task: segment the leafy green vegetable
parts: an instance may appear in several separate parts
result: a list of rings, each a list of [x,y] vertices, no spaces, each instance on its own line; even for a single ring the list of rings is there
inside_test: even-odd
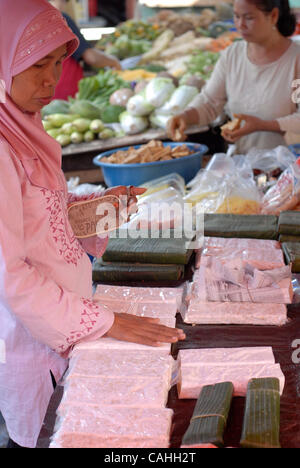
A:
[[[78,91],[77,99],[82,100],[88,100],[98,105],[98,103],[108,103],[110,97],[112,93],[121,88],[129,88],[130,84],[126,81],[121,78],[118,74],[111,70],[106,70],[100,69],[96,75],[88,77],[81,79],[78,85],[79,90]]]
[[[141,55],[147,52],[151,49],[152,43],[145,39],[130,39],[125,33],[117,39],[113,45],[109,46],[106,50],[107,53],[115,56],[120,59],[124,59],[130,57]]]
[[[124,107],[120,106],[107,105],[102,111],[101,114],[101,120],[105,123],[114,123],[119,122],[119,118],[120,114],[126,110]]]
[[[199,51],[194,52],[187,64],[187,73],[191,74],[195,74],[201,77],[206,80],[210,77],[213,70],[219,58],[219,53],[215,52],[205,51]]]

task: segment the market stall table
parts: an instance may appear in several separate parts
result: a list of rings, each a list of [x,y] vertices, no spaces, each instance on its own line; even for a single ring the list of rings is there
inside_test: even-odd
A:
[[[285,385],[281,400],[280,425],[280,442],[282,448],[300,448],[300,297],[296,293],[294,297],[294,303],[288,306],[288,323],[282,326],[224,325],[190,325],[183,323],[181,316],[177,313],[177,326],[183,329],[186,334],[186,340],[173,346],[172,354],[175,359],[180,349],[205,348],[264,346],[271,346],[277,363],[279,363],[285,376]],[[170,441],[170,449],[180,448],[183,436],[188,427],[197,399],[178,399],[177,389],[174,385],[170,391],[167,406],[174,411],[173,423]],[[225,447],[239,447],[244,411],[245,397],[233,397],[227,427],[224,434]],[[55,420],[55,411],[62,396],[62,387],[59,386],[49,407],[46,423],[42,430],[39,442],[39,447],[47,447],[49,443],[49,437],[52,433]],[[299,275],[293,275],[293,278],[299,281]],[[184,280],[190,279],[188,271]],[[151,285],[143,282],[142,286]],[[130,283],[132,287],[138,283]],[[183,281],[175,285],[179,286]]]
[[[183,323],[179,316],[176,324],[185,331],[187,337],[185,341],[177,344],[174,348],[172,353],[175,358],[180,349],[199,348],[257,346],[272,346],[275,359],[280,365],[285,377],[285,385],[281,400],[280,427],[280,442],[282,448],[300,448],[300,362],[299,358],[300,336],[300,304],[288,305],[288,312],[289,322],[285,325],[280,327],[270,326],[261,326],[197,325],[193,326]],[[188,400],[178,399],[176,386],[173,386],[169,395],[168,406],[174,410],[173,429],[170,442],[170,448],[176,448],[180,447],[183,435],[187,429],[197,400]],[[239,447],[244,412],[245,398],[239,397],[234,397],[232,403],[227,426],[224,436],[225,447]],[[298,355],[296,344],[298,339]]]

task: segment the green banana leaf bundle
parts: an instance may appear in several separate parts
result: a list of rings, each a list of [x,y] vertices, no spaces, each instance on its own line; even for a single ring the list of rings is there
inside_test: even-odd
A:
[[[184,265],[154,264],[125,263],[109,262],[104,262],[101,258],[93,261],[92,279],[94,283],[111,282],[115,282],[146,281],[152,282],[173,281],[179,281],[184,275],[185,269]]]
[[[279,214],[278,223],[278,233],[281,234],[295,236],[300,238],[300,212],[298,211],[284,211]]]
[[[193,252],[193,249],[188,248],[187,242],[185,238],[136,238],[126,237],[128,238],[110,238],[105,252],[102,258],[104,262],[118,262],[134,263],[167,264],[172,264],[187,265]]]
[[[247,389],[245,410],[240,445],[243,448],[280,448],[279,436],[280,428],[280,401],[279,380],[276,378],[259,378],[250,380]]]
[[[292,264],[292,270],[290,270],[294,273],[299,273],[300,271],[300,242],[283,242],[281,245],[284,253],[285,259],[287,264]]]
[[[203,387],[198,399],[188,428],[183,438],[181,445],[185,447],[187,446],[200,447],[208,444],[217,447],[224,447],[223,435],[225,430],[233,394],[233,384],[230,382],[222,382],[214,385],[208,385]]]
[[[277,227],[278,217],[273,215],[245,215],[223,214],[214,214],[206,213],[204,216],[204,235],[214,237],[246,238],[266,239],[275,240],[278,238]]]

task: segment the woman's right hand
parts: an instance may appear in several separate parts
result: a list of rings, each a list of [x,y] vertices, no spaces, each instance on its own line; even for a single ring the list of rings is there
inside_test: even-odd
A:
[[[170,139],[174,141],[183,141],[187,138],[184,132],[186,132],[185,131],[187,127],[186,121],[183,115],[182,114],[178,114],[170,119],[169,120],[167,124],[167,134]]]
[[[174,343],[180,340],[184,340],[186,337],[184,333],[181,329],[167,327],[161,324],[158,319],[147,317],[142,317],[124,313],[114,313],[115,317],[113,325],[108,331],[105,336],[117,339],[123,341],[127,341],[150,346],[159,346],[164,343]]]

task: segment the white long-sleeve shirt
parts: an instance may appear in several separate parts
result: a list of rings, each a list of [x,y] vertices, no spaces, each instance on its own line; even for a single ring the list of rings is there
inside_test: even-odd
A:
[[[57,381],[60,379],[68,364],[66,357],[73,345],[82,340],[94,340],[103,336],[112,325],[114,317],[111,311],[92,301],[92,274],[91,263],[81,245],[75,237],[68,220],[67,209],[67,192],[65,182],[63,190],[52,190],[32,185],[27,175],[27,161],[21,163],[7,144],[0,140],[0,339],[2,351],[0,355],[0,410],[4,417],[10,437],[18,444],[25,447],[35,447],[43,421],[53,390],[50,374],[50,369]],[[63,172],[57,175],[64,179]]]
[[[224,109],[232,119],[234,114],[246,114],[255,116],[264,120],[277,120],[282,131],[287,132],[300,133],[300,94],[295,87],[295,80],[300,80],[300,45],[291,41],[291,44],[284,54],[276,61],[263,65],[254,65],[247,57],[247,43],[242,40],[234,43],[222,52],[211,77],[201,92],[192,102],[189,106],[197,109],[199,116],[199,125],[206,125],[214,121]],[[279,145],[285,145],[283,135],[278,132],[268,132],[260,131],[248,135],[239,139],[236,143],[236,152],[244,154],[254,147],[265,149],[273,148]]]

